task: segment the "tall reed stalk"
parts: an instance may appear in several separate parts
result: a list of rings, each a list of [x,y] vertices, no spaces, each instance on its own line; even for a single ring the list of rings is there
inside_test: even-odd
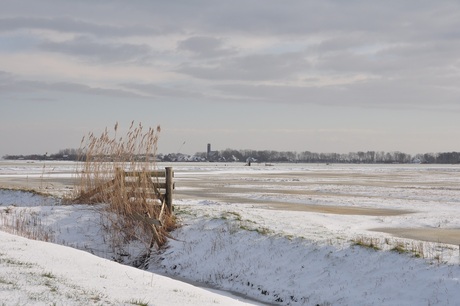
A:
[[[101,203],[108,204],[103,219],[106,227],[111,234],[113,245],[120,247],[135,240],[143,243],[147,248],[151,248],[155,242],[160,248],[166,241],[167,231],[174,227],[174,219],[172,215],[166,215],[159,200],[154,197],[151,172],[156,170],[155,158],[156,154],[159,134],[161,130],[159,126],[145,130],[141,123],[135,125],[134,120],[125,135],[120,136],[117,122],[111,134],[107,128],[99,137],[91,133],[82,139],[81,146],[81,162],[77,171],[78,184],[75,190],[78,201],[86,204]],[[124,171],[136,172],[136,176],[130,181],[124,177]],[[160,214],[163,221],[161,226],[152,223],[152,219],[160,219]]]

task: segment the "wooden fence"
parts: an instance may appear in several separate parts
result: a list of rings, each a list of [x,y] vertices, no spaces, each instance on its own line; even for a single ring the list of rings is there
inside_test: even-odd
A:
[[[165,167],[165,170],[160,170],[147,172],[143,171],[125,171],[121,169],[116,169],[115,178],[107,182],[103,183],[95,188],[84,193],[74,200],[74,202],[82,202],[89,201],[93,198],[111,188],[120,188],[123,190],[127,190],[126,198],[138,197],[140,195],[148,198],[157,199],[164,203],[169,213],[173,212],[173,196],[174,184],[173,180],[174,174],[172,167]]]

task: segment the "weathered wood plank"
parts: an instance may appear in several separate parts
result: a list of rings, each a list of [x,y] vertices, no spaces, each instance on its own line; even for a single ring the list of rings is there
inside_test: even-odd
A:
[[[172,213],[172,209],[173,195],[172,196],[174,186],[173,181],[174,172],[172,168],[173,167],[167,167],[165,168],[166,176],[165,181],[166,185],[165,190],[166,188],[166,193],[165,202],[169,213]]]
[[[153,225],[162,226],[162,224],[160,220],[153,218],[150,217],[145,215],[138,214],[134,214],[133,217],[133,219],[139,221],[151,224]]]
[[[142,183],[138,182],[134,181],[136,182],[125,182],[124,186],[127,187],[137,187],[141,188],[143,187],[147,187],[149,186],[153,188],[153,186],[158,189],[165,189],[167,188],[167,184],[165,183],[160,183],[152,182],[152,184],[145,185]]]
[[[148,172],[138,171],[125,171],[125,176],[130,177],[148,176],[149,177],[165,177],[166,175],[166,171],[164,171],[158,170],[160,171],[152,171]]]
[[[87,192],[82,194],[73,201],[76,203],[78,203],[86,200],[90,200],[92,197],[101,192],[105,189],[109,188],[113,186],[115,182],[115,179],[112,180],[107,182]]]

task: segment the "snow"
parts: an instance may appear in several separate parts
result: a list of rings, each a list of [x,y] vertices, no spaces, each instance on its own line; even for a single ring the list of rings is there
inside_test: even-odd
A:
[[[0,231],[0,244],[3,248],[0,252],[0,293],[2,305],[74,305],[140,305],[145,302],[151,305],[235,305],[244,304],[239,301],[156,274],[116,263],[112,261],[94,256],[89,253],[60,245],[31,240],[5,233]]]
[[[269,167],[256,164],[250,167],[236,164],[179,163],[171,165],[175,168],[176,192],[174,204],[182,226],[173,232],[167,247],[154,253],[144,270],[117,263],[111,259],[132,263],[143,247],[133,244],[126,246],[127,256],[120,259],[109,246],[110,236],[103,231],[104,218],[98,206],[78,205],[62,205],[54,198],[16,190],[0,190],[0,255],[0,300],[6,305],[28,304],[47,305],[54,303],[65,305],[123,305],[147,303],[151,305],[236,305],[240,303],[290,305],[457,305],[460,298],[459,235],[460,167],[452,165],[310,165],[282,164]],[[28,189],[42,189],[55,195],[67,192],[70,187],[59,184],[59,180],[72,177],[75,167],[68,163],[48,163],[44,170],[44,165],[0,162],[0,186],[7,186],[11,180],[16,188],[20,177]],[[399,228],[434,231],[452,231],[453,235],[445,238],[450,244],[423,236],[411,239],[397,233]],[[31,225],[29,229],[13,227],[17,220]],[[30,174],[41,175],[35,182]],[[30,240],[19,235],[48,241]],[[398,245],[402,249],[401,253],[394,251]]]

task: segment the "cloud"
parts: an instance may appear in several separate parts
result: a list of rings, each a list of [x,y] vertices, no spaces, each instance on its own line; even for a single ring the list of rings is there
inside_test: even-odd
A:
[[[0,18],[0,32],[9,32],[19,30],[48,30],[65,33],[90,34],[95,36],[110,37],[143,36],[158,35],[164,33],[164,30],[155,29],[154,27],[144,26],[136,26],[128,25],[118,26],[85,21],[78,19],[66,17],[57,17],[47,18],[41,17],[19,16],[17,17],[8,17]]]
[[[450,91],[438,86],[428,86],[416,80],[371,80],[363,82],[338,86],[325,86],[321,87],[313,86],[256,85],[240,84],[232,84],[216,85],[212,87],[223,95],[244,101],[255,101],[269,103],[316,105],[332,107],[338,106],[342,107],[365,108],[375,108],[399,110],[430,110],[448,112],[460,112],[460,106],[457,99],[459,93],[453,87]]]
[[[12,74],[7,72],[3,71],[0,70],[0,82],[4,82],[11,79],[12,78]]]
[[[420,75],[420,73],[425,73],[430,74],[434,73],[439,74],[443,68],[447,72],[452,65],[458,61],[458,56],[456,52],[460,46],[460,42],[456,41],[427,41],[423,42],[403,42],[392,44],[370,44],[354,45],[350,43],[338,44],[333,47],[328,44],[321,44],[317,51],[322,53],[315,59],[315,69],[318,71],[342,73],[366,73],[374,75],[386,76],[405,75]],[[320,54],[315,52],[309,54]]]
[[[126,83],[119,85],[130,90],[141,93],[142,95],[146,95],[154,97],[161,97],[184,98],[194,98],[192,99],[201,98],[205,98],[205,95],[201,93],[178,88],[161,86],[153,84]]]
[[[383,2],[355,0],[345,2],[336,0],[314,1],[292,0],[287,6],[285,2],[266,0],[216,2],[211,0],[185,1],[143,1],[127,4],[123,1],[70,1],[63,6],[47,0],[40,5],[28,0],[21,4],[8,0],[0,15],[0,36],[11,38],[35,36],[35,42],[21,45],[13,40],[3,40],[19,45],[14,50],[15,54],[32,53],[34,57],[60,55],[58,64],[66,71],[66,63],[75,59],[91,63],[78,72],[82,75],[92,74],[92,67],[122,75],[107,87],[152,97],[182,97],[232,99],[281,103],[317,103],[333,105],[351,105],[363,107],[405,107],[428,108],[433,101],[440,101],[437,107],[455,108],[453,101],[457,95],[455,84],[459,79],[460,19],[458,15],[459,3],[455,1],[434,2],[409,0],[404,2],[392,0]],[[62,81],[73,84],[86,83],[65,75]],[[189,87],[169,86],[179,80]],[[48,32],[67,33],[72,35],[53,35]],[[54,75],[47,80],[57,80],[58,76]],[[138,67],[145,68],[140,76]]]
[[[178,72],[202,79],[221,80],[277,80],[294,77],[299,73],[308,71],[310,64],[308,60],[303,53],[284,53],[282,54],[259,54],[230,58],[215,62],[211,62],[209,66],[205,64],[201,65],[185,63],[180,66],[177,70]]]
[[[0,28],[12,30],[36,28],[102,36],[129,36],[135,33],[139,35],[154,35],[182,29],[190,33],[253,33],[257,35],[303,35],[316,31],[334,31],[338,29],[349,31],[365,27],[371,30],[379,29],[389,24],[397,23],[407,9],[405,5],[414,11],[429,10],[439,4],[426,2],[422,4],[418,1],[405,1],[403,5],[398,1],[383,2],[353,1],[344,2],[331,0],[315,1],[293,0],[288,5],[281,1],[262,0],[219,2],[210,0],[186,1],[182,0],[170,1],[157,0],[143,1],[128,4],[124,1],[67,1],[63,4],[54,1],[44,0],[39,3],[34,0],[11,1],[5,0],[2,6],[3,16],[9,16],[0,21]]]
[[[195,56],[201,58],[212,58],[233,55],[237,53],[235,49],[229,48],[224,48],[224,44],[222,39],[210,37],[199,36],[195,36],[187,39],[183,40],[178,43],[178,50],[191,52]]]
[[[81,58],[97,63],[126,63],[130,62],[147,63],[153,56],[153,51],[147,44],[140,45],[121,43],[99,43],[88,37],[80,36],[74,39],[62,42],[45,41],[38,45],[39,49],[50,52],[54,52]]]
[[[89,86],[84,84],[68,82],[50,82],[34,81],[19,79],[14,75],[6,72],[0,71],[0,95],[21,94],[34,94],[33,99],[42,99],[36,95],[55,92],[62,93],[68,93],[83,94],[97,96],[121,97],[132,98],[146,98],[147,96],[136,93],[130,91],[113,88],[106,88]]]
[[[17,85],[13,74],[4,71],[0,71],[0,94],[12,93],[17,91],[16,88]]]

